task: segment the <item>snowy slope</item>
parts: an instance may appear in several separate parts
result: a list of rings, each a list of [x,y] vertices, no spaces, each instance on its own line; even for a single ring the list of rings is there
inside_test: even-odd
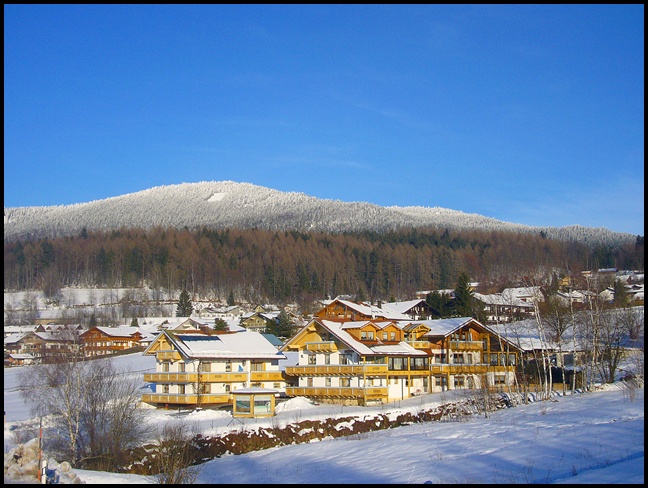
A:
[[[88,230],[110,230],[122,227],[144,227],[165,226],[194,229],[206,226],[212,228],[256,228],[272,230],[292,230],[334,232],[370,230],[381,232],[404,227],[418,227],[429,226],[441,228],[500,230],[538,233],[543,229],[549,237],[586,242],[603,242],[612,243],[633,240],[635,236],[610,231],[606,229],[571,226],[559,228],[542,228],[504,222],[483,216],[437,207],[383,207],[368,203],[321,199],[296,192],[283,192],[251,184],[228,181],[213,181],[161,186],[138,192],[90,202],[61,206],[4,208],[4,240],[29,236],[34,237],[66,235],[78,235],[84,227]]]

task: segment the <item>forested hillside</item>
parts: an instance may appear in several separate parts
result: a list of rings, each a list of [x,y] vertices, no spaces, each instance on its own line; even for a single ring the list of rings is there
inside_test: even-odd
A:
[[[78,235],[84,228],[88,231],[108,231],[134,227],[148,229],[159,227],[198,230],[204,227],[221,230],[230,228],[247,229],[314,231],[333,233],[370,231],[383,232],[423,227],[433,227],[441,232],[445,229],[466,230],[505,231],[542,235],[551,238],[594,244],[618,244],[634,240],[635,236],[602,228],[592,228],[576,225],[564,227],[536,227],[500,221],[492,218],[438,207],[383,207],[368,203],[321,199],[296,192],[283,192],[251,184],[228,181],[215,181],[162,186],[130,194],[80,204],[43,207],[4,208],[4,239],[9,240]]]
[[[604,267],[643,269],[643,238],[619,245],[587,245],[583,243],[551,239],[535,234],[500,231],[471,230],[403,229],[384,232],[369,231],[337,233],[240,229],[217,230],[205,228],[196,231],[157,227],[152,229],[125,229],[109,231],[82,231],[76,236],[6,241],[4,249],[4,290],[39,289],[50,295],[63,286],[85,286],[113,287],[144,286],[173,290],[186,289],[192,293],[225,298],[232,292],[237,298],[255,301],[266,299],[276,302],[308,300],[342,294],[357,294],[358,298],[382,300],[409,299],[418,290],[453,288],[460,273],[465,272],[474,280],[506,285],[531,277],[540,270],[547,273],[564,273]]]

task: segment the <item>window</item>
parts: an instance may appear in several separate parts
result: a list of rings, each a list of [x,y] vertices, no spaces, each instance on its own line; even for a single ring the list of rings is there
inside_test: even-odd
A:
[[[330,354],[325,354],[324,359],[325,359],[325,363],[326,365],[330,365],[331,363],[331,359]]]
[[[367,338],[367,332],[365,331],[361,331],[361,340],[366,340]]]
[[[169,385],[167,384],[163,384],[162,387],[162,393],[166,393],[167,395],[169,392]]]
[[[308,364],[311,365],[315,365],[316,363],[316,355],[314,354],[309,354],[308,359]]]
[[[390,370],[402,370],[406,369],[407,361],[406,363],[406,358],[398,357],[390,357],[389,360],[388,366]]]
[[[231,386],[230,384],[226,384],[225,387],[225,392],[228,393],[231,391]]]
[[[414,358],[410,358],[410,366],[412,370],[425,370],[429,367],[428,364],[428,358],[426,357],[412,357]]]
[[[392,332],[394,331],[390,332],[390,340],[392,341],[396,341],[396,332]]]
[[[367,339],[369,340],[373,340],[374,338],[374,332],[372,331],[368,331],[367,334]]]
[[[263,366],[264,366],[263,362],[252,362],[251,365],[251,371],[262,371],[264,370]]]
[[[387,331],[383,331],[383,340],[386,341],[388,340],[388,333]]]
[[[179,362],[178,365],[178,371],[181,372],[185,372],[186,366],[184,362]]]
[[[199,371],[202,372],[211,372],[211,362],[202,362],[204,363],[199,363]]]
[[[455,376],[454,379],[454,384],[455,388],[460,387],[464,387],[465,385],[465,378],[462,376]]]
[[[331,387],[331,378],[329,377],[328,376],[325,380],[325,386],[327,387]]]
[[[307,378],[307,387],[313,387],[313,379],[314,378],[311,377]]]
[[[494,384],[497,385],[505,385],[506,383],[506,379],[505,375],[495,375],[494,380]]]
[[[232,370],[232,363],[231,361],[227,361],[225,367],[225,371],[227,372],[231,372]]]
[[[509,365],[514,366],[516,365],[516,355],[512,353],[508,355],[508,361]]]
[[[453,364],[464,364],[464,358],[463,354],[453,354]]]
[[[340,378],[340,386],[343,387],[350,387],[350,379],[348,378]]]
[[[498,354],[490,354],[490,365],[493,366],[497,366],[498,362]]]
[[[186,386],[183,384],[179,385],[178,386],[178,390],[179,394],[183,395],[185,394]]]
[[[167,362],[163,362],[161,366],[162,368],[162,372],[169,372],[169,363]]]

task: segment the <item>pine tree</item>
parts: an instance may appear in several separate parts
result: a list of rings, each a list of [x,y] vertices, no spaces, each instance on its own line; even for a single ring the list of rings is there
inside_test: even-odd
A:
[[[226,331],[228,328],[228,324],[224,319],[220,318],[215,318],[214,329],[214,330],[221,331]]]
[[[131,321],[131,327],[139,327],[138,321],[137,317],[133,317]]]
[[[186,290],[183,290],[180,295],[176,310],[176,317],[189,317],[193,311],[193,307],[188,293]]]
[[[234,296],[232,291],[230,290],[229,294],[227,298],[227,303],[229,306],[233,306],[235,305],[235,301]]]
[[[453,302],[455,314],[460,317],[472,317],[474,312],[473,310],[474,302],[475,301],[469,283],[470,277],[464,272],[460,274],[454,292],[454,298]]]

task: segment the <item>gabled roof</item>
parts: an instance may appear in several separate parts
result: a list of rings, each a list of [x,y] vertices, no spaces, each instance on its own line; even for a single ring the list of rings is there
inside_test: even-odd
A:
[[[416,349],[404,342],[386,345],[380,343],[369,346],[357,340],[345,330],[350,325],[360,324],[365,325],[372,321],[362,321],[353,323],[349,322],[339,322],[322,319],[313,320],[327,330],[350,348],[362,355],[428,355],[423,351]],[[388,322],[389,325],[394,322]]]
[[[472,317],[459,317],[457,318],[449,318],[421,321],[416,321],[417,324],[423,324],[430,328],[430,331],[424,334],[423,337],[436,337],[440,336],[447,337],[467,324],[474,323],[488,332],[498,337],[505,342],[516,348],[520,349],[520,346],[514,342],[503,337],[495,330]]]
[[[407,320],[412,318],[402,313],[389,309],[382,308],[368,304],[359,304],[349,301],[340,299],[336,299],[327,305],[330,305],[336,302],[358,313],[368,317],[380,319],[378,318],[393,320]]]
[[[278,352],[277,348],[258,332],[246,330],[241,332],[218,334],[207,334],[197,331],[191,331],[175,332],[163,331],[149,347],[145,350],[144,354],[153,350],[156,343],[163,337],[183,356],[187,358],[238,358],[261,359],[285,359],[284,355]]]
[[[416,324],[424,324],[431,330],[422,336],[426,337],[445,336],[449,335],[471,321],[477,322],[473,317],[454,317],[452,318],[446,318],[427,320],[413,322]]]
[[[487,305],[491,305],[514,306],[524,308],[533,308],[534,306],[532,302],[525,301],[516,296],[510,295],[505,295],[497,293],[495,294],[487,294],[473,293],[474,298],[478,300]]]
[[[383,309],[393,311],[397,313],[406,314],[410,310],[416,306],[422,303],[427,304],[426,299],[416,299],[412,300],[399,302],[391,302],[383,303],[382,306]]]
[[[141,336],[142,333],[139,327],[135,327],[125,326],[116,327],[94,326],[81,334],[82,336],[93,330],[98,330],[105,335],[112,337],[134,337],[138,332]]]

